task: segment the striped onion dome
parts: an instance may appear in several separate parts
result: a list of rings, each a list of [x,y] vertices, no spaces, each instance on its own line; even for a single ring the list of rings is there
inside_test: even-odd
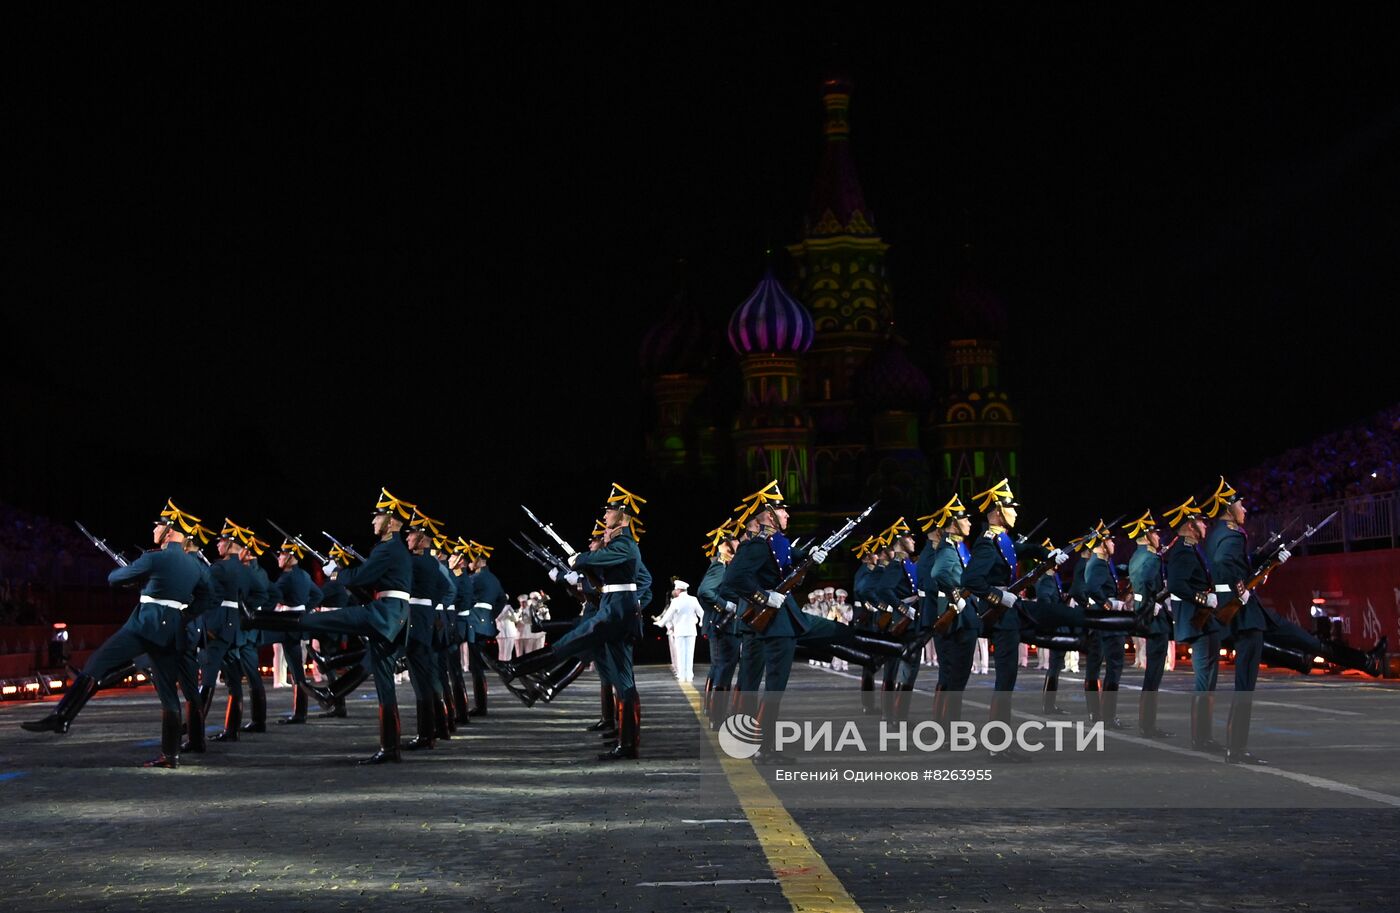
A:
[[[762,353],[803,353],[809,349],[814,339],[814,324],[811,315],[803,305],[785,290],[770,266],[753,292],[734,312],[728,324],[728,337],[732,348],[740,355]]]

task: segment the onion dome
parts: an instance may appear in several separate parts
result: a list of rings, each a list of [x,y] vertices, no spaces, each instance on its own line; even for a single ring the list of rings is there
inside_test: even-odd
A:
[[[656,376],[667,374],[702,373],[714,351],[715,340],[713,334],[707,334],[700,312],[682,278],[679,289],[668,305],[661,319],[648,330],[642,340],[639,355],[639,362],[644,376]]]
[[[852,391],[860,402],[875,411],[921,411],[931,400],[931,384],[925,373],[907,357],[902,343],[891,334],[874,349],[852,377]]]
[[[764,353],[803,353],[809,349],[814,339],[814,322],[806,307],[785,290],[770,266],[753,292],[734,312],[728,324],[728,336],[732,349],[741,355]]]

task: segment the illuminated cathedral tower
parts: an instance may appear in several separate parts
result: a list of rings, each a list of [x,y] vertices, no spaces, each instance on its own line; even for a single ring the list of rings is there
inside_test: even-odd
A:
[[[815,505],[817,497],[811,462],[811,419],[803,404],[802,358],[812,344],[814,329],[811,314],[783,288],[770,267],[751,295],[735,310],[728,323],[728,340],[739,357],[743,381],[743,396],[734,425],[733,439],[738,463],[738,476],[745,490],[758,488],[775,478],[789,501],[798,506]]]
[[[873,215],[866,204],[850,149],[849,107],[851,82],[843,78],[830,78],[821,85],[825,109],[824,146],[817,181],[805,216],[803,240],[787,248],[797,264],[797,294],[810,310],[817,334],[803,365],[809,407],[814,423],[816,472],[828,497],[843,502],[855,501],[862,488],[862,452],[869,442],[868,429],[854,427],[855,397],[851,379],[880,342],[893,319],[892,294],[886,275],[885,255],[888,247],[876,232]]]
[[[1021,447],[1021,428],[1001,382],[1000,371],[1000,341],[1006,330],[1006,311],[1000,299],[977,280],[970,269],[954,292],[945,325],[951,333],[945,345],[946,386],[942,406],[931,417],[940,451],[934,471],[941,499],[957,492],[965,502],[973,493],[985,490],[1003,478],[1009,478],[1013,491],[1020,492],[1018,455]]]
[[[676,268],[676,292],[662,316],[644,335],[638,357],[643,378],[648,382],[654,405],[654,424],[646,436],[646,451],[656,479],[694,480],[701,477],[712,478],[716,475],[716,429],[705,392],[717,369],[717,337],[706,324],[690,292],[683,260]]]

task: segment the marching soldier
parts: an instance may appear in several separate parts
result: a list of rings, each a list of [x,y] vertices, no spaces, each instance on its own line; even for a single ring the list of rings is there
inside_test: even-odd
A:
[[[1173,733],[1157,728],[1158,693],[1165,669],[1167,655],[1172,646],[1172,623],[1170,611],[1162,603],[1163,567],[1161,540],[1156,522],[1150,510],[1124,527],[1137,546],[1128,564],[1134,602],[1139,619],[1145,623],[1145,669],[1139,703],[1139,732],[1145,738],[1169,738]]]
[[[877,592],[881,605],[892,611],[891,626],[909,627],[905,622],[911,610],[917,614],[917,568],[911,557],[914,551],[914,541],[906,521],[900,516],[881,536],[887,544],[889,558],[882,570]],[[884,719],[894,720],[895,690],[899,673],[900,659],[892,658],[883,663],[881,712]]]
[[[417,736],[403,745],[406,750],[433,749],[437,739],[449,739],[444,691],[436,653],[446,642],[444,622],[437,611],[437,606],[452,601],[453,597],[447,593],[448,585],[439,570],[438,561],[426,551],[434,539],[442,537],[437,522],[414,507],[404,541],[411,556],[411,581],[409,591],[409,630],[406,652],[410,682],[415,694]]]
[[[275,600],[274,611],[304,612],[321,604],[323,594],[307,572],[298,565],[305,556],[304,548],[297,542],[287,539],[280,546],[277,561],[281,573],[274,586]],[[268,635],[275,648],[274,664],[279,658],[285,661],[292,683],[293,706],[291,715],[277,721],[284,724],[305,724],[308,707],[308,697],[303,687],[306,683],[304,658],[300,633],[274,633]]]
[[[206,584],[195,561],[185,554],[184,539],[193,522],[169,500],[154,524],[152,538],[155,546],[126,567],[117,567],[108,576],[110,586],[141,585],[139,603],[122,627],[94,652],[52,713],[41,720],[20,723],[27,731],[66,733],[79,712],[97,690],[99,682],[143,653],[152,659],[153,679],[162,709],[160,755],[142,766],[174,769],[178,767],[182,720],[178,684],[180,658],[184,648],[184,620],[180,612],[204,599]],[[199,719],[191,719],[190,726],[199,724]]]
[[[461,646],[463,642],[457,609],[458,586],[457,579],[450,565],[455,551],[454,544],[447,536],[435,537],[430,554],[436,559],[438,570],[442,578],[446,603],[437,605],[437,613],[443,624],[443,637],[437,655],[438,674],[441,680],[447,715],[447,729],[454,734],[459,725],[468,723],[470,719],[465,699],[465,683],[461,662]]]
[[[1209,569],[1201,547],[1206,531],[1201,509],[1193,496],[1164,514],[1168,523],[1177,533],[1179,541],[1166,554],[1167,589],[1171,597],[1176,641],[1190,645],[1194,675],[1191,711],[1191,742],[1194,750],[1220,755],[1225,749],[1213,737],[1213,709],[1222,629],[1212,615],[1207,614],[1202,625],[1198,626],[1195,619],[1199,608],[1215,609],[1218,603]]]
[[[974,601],[959,596],[964,570],[971,558],[971,552],[966,540],[971,534],[971,516],[955,494],[945,506],[930,518],[930,526],[944,531],[937,550],[928,576],[936,611],[941,616],[951,607],[957,613],[946,633],[933,635],[933,640],[938,656],[939,677],[934,700],[934,719],[946,729],[950,723],[960,719],[962,698],[971,674],[976,641],[980,635],[981,625]]]
[[[458,609],[455,617],[457,654],[449,663],[453,678],[454,701],[458,724],[467,723],[472,715],[466,696],[463,663],[468,660],[469,639],[471,635],[471,611],[475,603],[473,575],[468,571],[474,555],[471,544],[462,536],[453,545],[448,562],[448,567],[453,576],[455,591],[455,603]]]
[[[1085,692],[1100,692],[1099,717],[1109,729],[1122,730],[1126,728],[1117,715],[1117,697],[1125,657],[1126,637],[1121,633],[1100,631],[1091,633],[1089,641],[1090,646],[1085,669]],[[1104,611],[1122,611],[1123,603],[1118,597],[1118,578],[1116,568],[1112,561],[1115,547],[1111,532],[1100,522],[1083,546],[1088,556],[1084,564],[1084,594],[1089,606],[1097,605]],[[1101,661],[1104,673],[1101,687],[1098,678]],[[1091,703],[1091,721],[1095,720]]]
[[[361,637],[352,635],[323,635],[315,639],[318,650],[311,655],[330,685],[341,676],[358,676],[356,684],[368,676],[369,671],[365,663],[368,652],[365,640]],[[321,597],[315,611],[325,611],[345,607],[351,603],[349,591],[339,580],[327,576],[321,589]],[[317,714],[318,718],[348,718],[344,694],[332,697],[329,690],[312,688],[309,683],[301,686],[318,699],[327,698],[327,708]],[[329,563],[338,570],[349,566],[353,558],[339,545],[333,545],[328,553]]]
[[[241,560],[247,530],[226,517],[215,546],[221,559],[210,567],[212,594],[209,607],[202,615],[205,635],[205,648],[200,664],[200,683],[206,719],[212,707],[217,679],[230,654],[236,658],[241,631],[241,610],[251,597],[254,581]],[[229,695],[223,731],[213,738],[218,741],[235,741],[242,724],[242,692],[235,679],[230,680],[226,673]]]
[[[315,613],[258,613],[251,626],[265,630],[360,635],[369,638],[369,660],[379,700],[379,749],[361,764],[377,764],[400,761],[400,725],[393,677],[396,657],[404,640],[409,611],[408,590],[412,577],[412,561],[400,532],[413,507],[382,490],[373,515],[372,526],[379,541],[362,566],[352,568],[326,567],[327,571],[347,587],[358,585],[370,588],[374,595],[369,603]],[[327,704],[350,693],[364,676],[347,675],[333,683],[324,693],[311,689]]]
[[[737,658],[737,643],[731,631],[732,626],[724,621],[718,588],[728,564],[732,559],[737,540],[732,523],[726,522],[707,534],[706,555],[712,560],[696,589],[696,594],[704,610],[704,631],[709,641],[710,662],[703,701],[705,712],[713,719],[720,717],[713,705],[717,695],[729,691]],[[727,696],[717,699],[725,702],[720,709],[727,709]]]
[[[874,586],[880,578],[879,557],[880,542],[878,536],[873,536],[854,548],[854,553],[861,563],[855,572],[852,588],[855,604],[852,625],[857,630],[874,631],[876,626],[874,603],[878,600]],[[862,709],[865,714],[873,714],[876,708],[874,696],[874,670],[862,667],[860,686]]]
[[[569,555],[569,565],[579,572],[592,571],[603,583],[599,609],[552,645],[500,664],[499,672],[509,688],[519,678],[556,668],[564,658],[590,656],[601,646],[606,652],[618,697],[618,744],[610,751],[598,756],[600,761],[638,757],[641,701],[633,677],[631,646],[640,633],[639,587],[649,590],[649,580],[639,583],[641,563],[635,532],[636,521],[645,500],[614,483],[604,507],[604,544],[593,551]],[[532,703],[526,693],[522,699]]]
[[[472,554],[471,572],[474,602],[468,614],[468,645],[469,669],[473,684],[474,704],[469,716],[485,716],[488,712],[488,692],[485,675],[488,666],[487,651],[490,639],[497,636],[496,618],[506,603],[506,595],[498,579],[488,567],[493,548],[471,540]]]
[[[961,584],[987,606],[999,604],[1007,610],[992,628],[996,683],[988,720],[1004,722],[1009,728],[1011,721],[1011,697],[1016,680],[1021,621],[1016,609],[1017,597],[1005,588],[1014,580],[1018,560],[1023,557],[1038,561],[1052,555],[1058,565],[1069,557],[1061,551],[1049,553],[1041,546],[1016,540],[1011,533],[1016,521],[1018,505],[1010,488],[1008,478],[976,496],[980,501],[977,508],[985,514],[988,530],[975,542]],[[1031,761],[1031,756],[1013,744],[1004,751],[990,753],[994,760]]]
[[[266,731],[266,692],[259,663],[259,649],[263,642],[262,633],[251,630],[240,630],[235,650],[225,656],[223,672],[231,694],[241,687],[240,678],[247,677],[251,709],[250,720],[241,726],[243,732],[261,733]],[[267,610],[273,607],[274,601],[272,585],[268,576],[257,560],[269,546],[248,529],[240,558],[251,579],[251,589],[245,604],[249,610]]]

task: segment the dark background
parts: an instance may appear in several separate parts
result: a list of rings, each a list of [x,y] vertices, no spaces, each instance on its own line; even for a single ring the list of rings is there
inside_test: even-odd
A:
[[[505,548],[522,499],[581,539],[610,482],[639,478],[646,403],[636,361],[640,338],[673,294],[673,262],[685,257],[697,299],[720,324],[760,278],[765,248],[796,242],[821,149],[820,77],[839,69],[853,78],[853,153],[889,259],[898,328],[937,385],[941,320],[970,244],[981,275],[1010,311],[1004,377],[1024,421],[1023,512],[1073,519],[1158,507],[1397,401],[1390,316],[1400,288],[1400,94],[1392,33],[1382,12],[1172,8],[1170,15],[1069,4],[924,6],[918,16],[850,5],[810,4],[783,10],[721,4],[704,13],[621,7],[471,12],[429,20],[348,19],[343,7],[131,18],[131,9],[89,7],[7,29],[4,245],[7,255],[1,499],[58,519],[80,518],[118,543],[141,543],[166,496],[216,524],[225,514],[264,533],[267,515],[308,534],[326,527],[366,544],[368,511],[381,485],[445,520],[448,529]],[[648,560],[657,576],[700,574],[699,541],[744,492],[724,493],[700,515],[652,499]],[[542,582],[505,561],[506,590]]]

